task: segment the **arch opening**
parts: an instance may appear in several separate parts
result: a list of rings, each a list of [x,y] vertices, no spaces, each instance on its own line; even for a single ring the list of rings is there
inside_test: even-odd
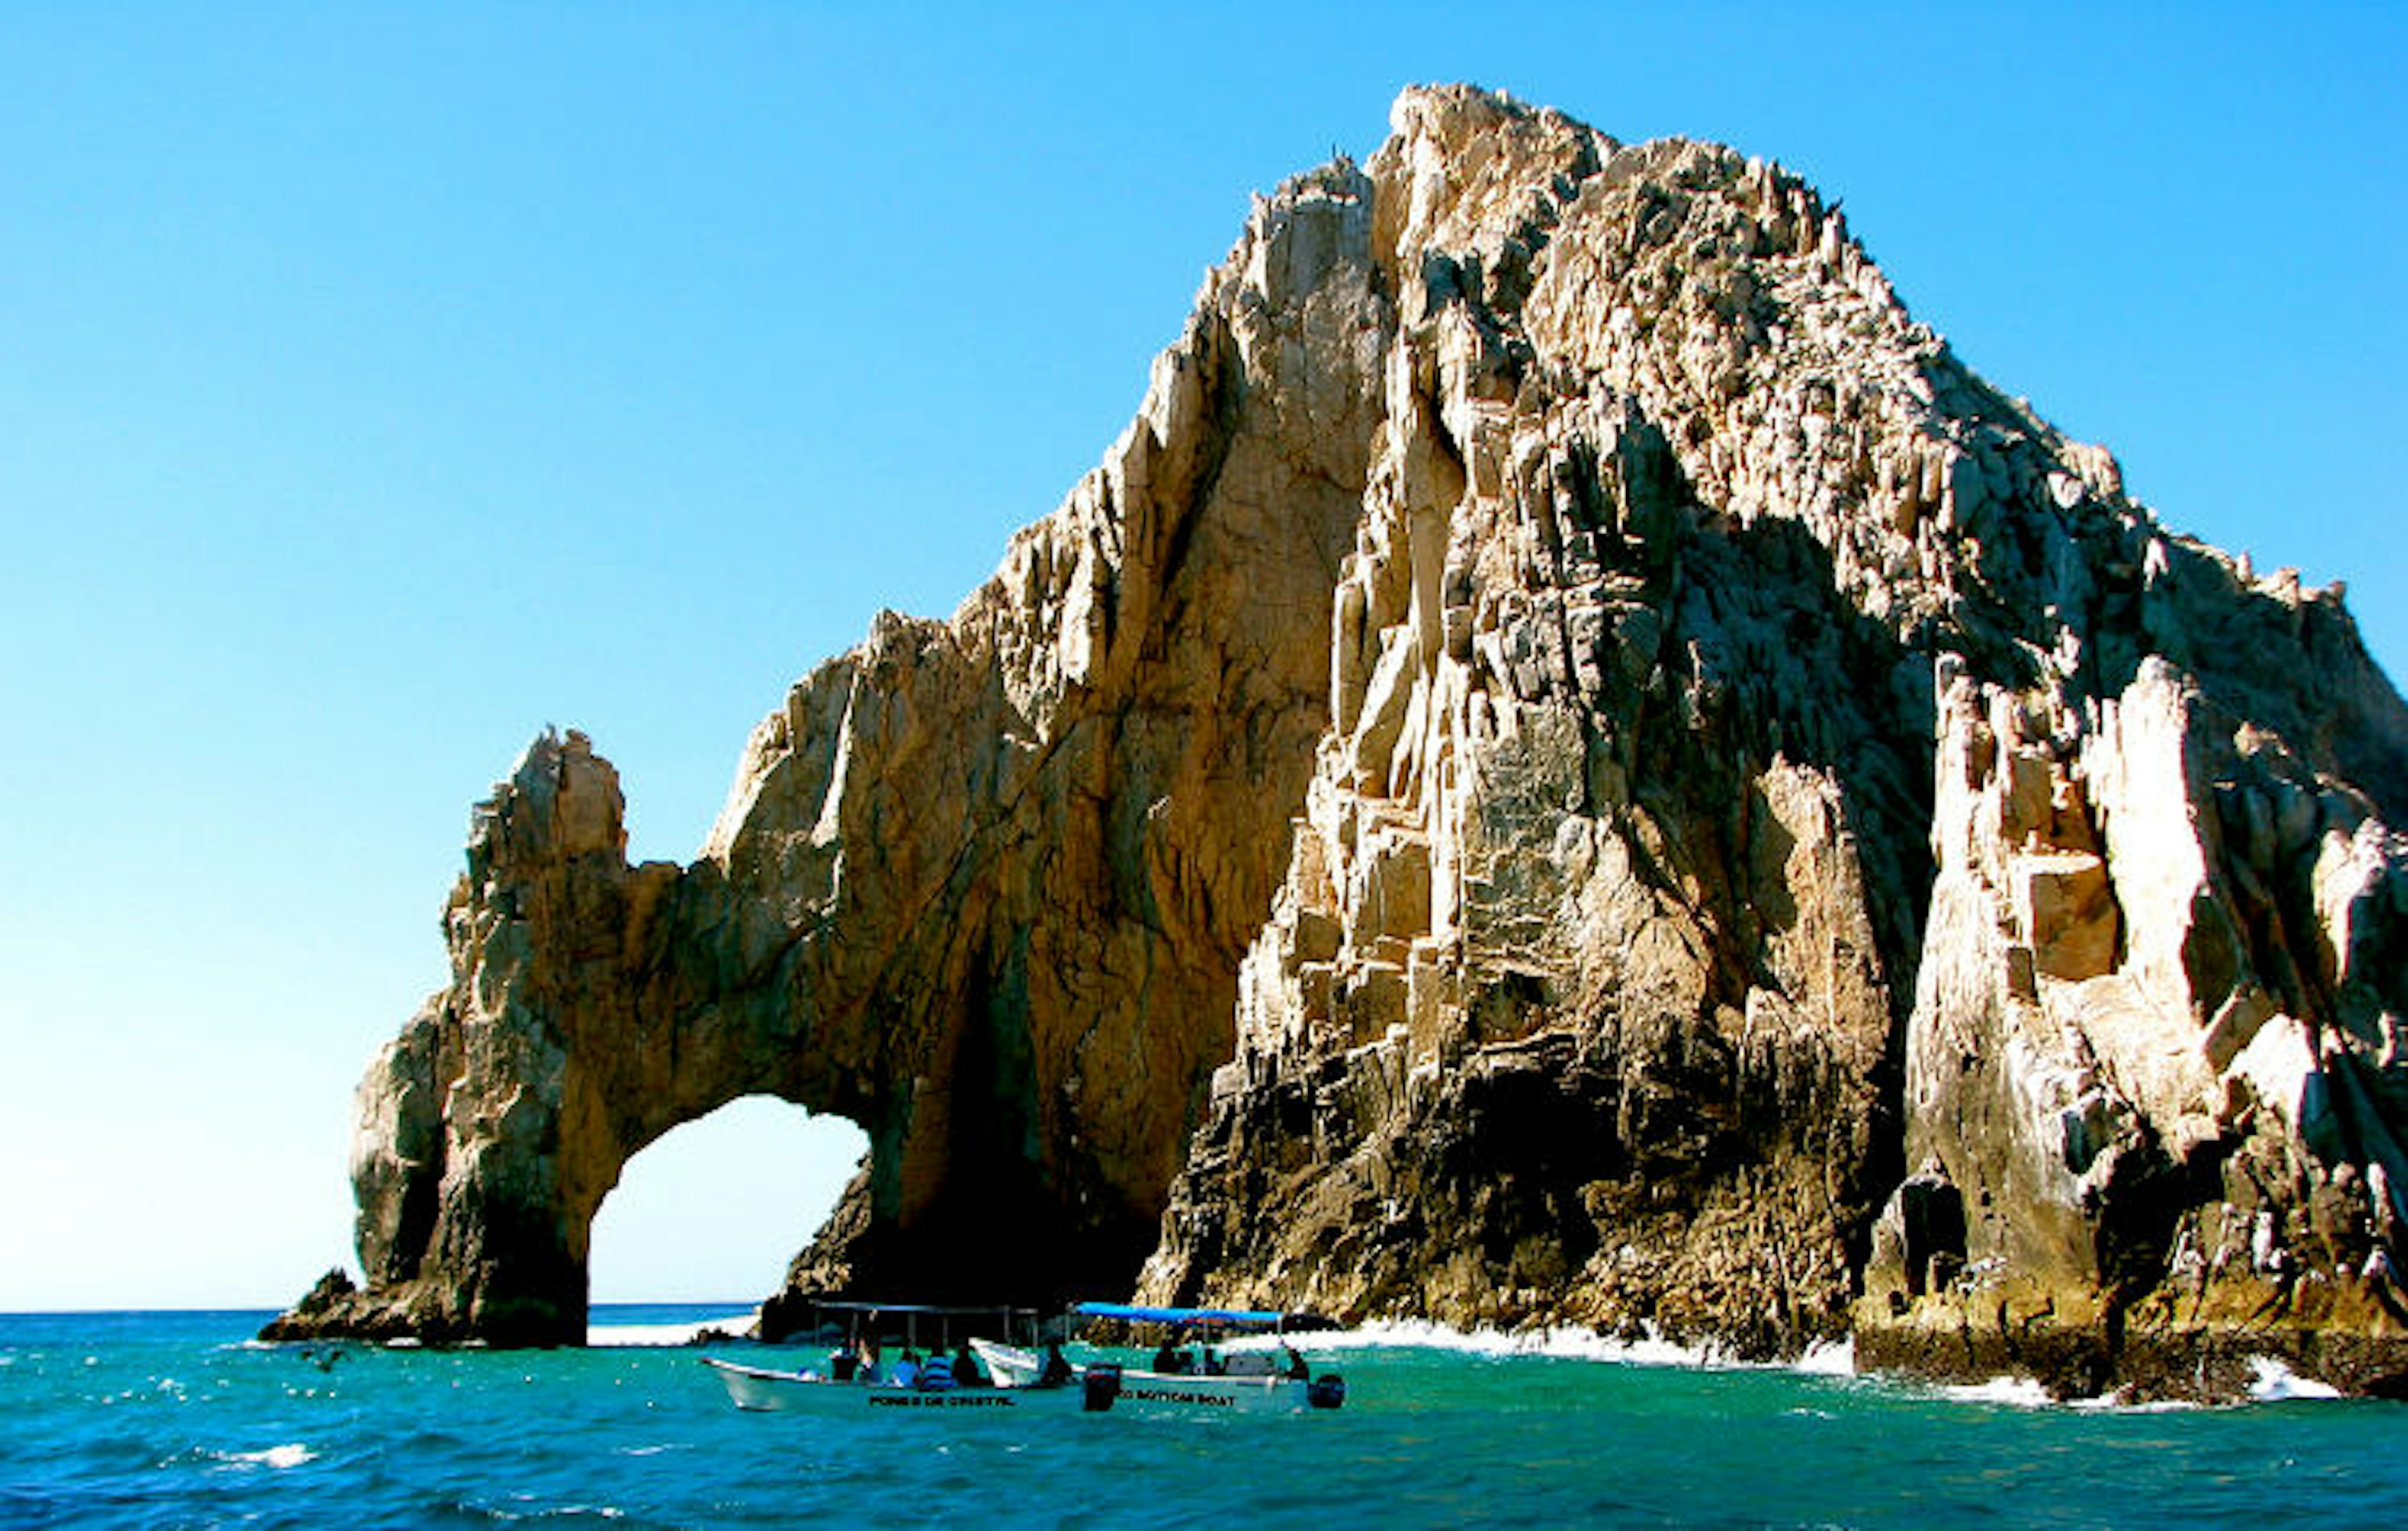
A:
[[[868,1149],[867,1135],[845,1117],[814,1113],[777,1096],[758,1095],[740,1097],[665,1134],[629,1159],[593,1216],[587,1266],[589,1299],[593,1304],[721,1303],[752,1305],[780,1290],[788,1264],[823,1226]]]

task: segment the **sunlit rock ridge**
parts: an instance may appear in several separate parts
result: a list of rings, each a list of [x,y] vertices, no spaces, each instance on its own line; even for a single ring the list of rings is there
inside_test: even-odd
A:
[[[691,866],[625,864],[617,780],[580,735],[541,738],[480,812],[446,921],[454,975],[369,1069],[353,1154],[366,1289],[315,1293],[280,1330],[553,1341],[581,1335],[590,1221],[629,1155],[738,1095],[767,1092],[862,1123],[869,1160],[789,1286],[896,1297],[1116,1293],[1490,1324],[1587,1324],[1779,1356],[1853,1331],[1860,1361],[1942,1374],[2031,1373],[2060,1391],[2230,1392],[2260,1354],[2355,1390],[2408,1380],[2399,1245],[2408,1204],[2408,711],[2364,651],[2341,597],[2177,536],[2126,495],[2114,460],[1981,380],[1918,322],[1818,193],[1771,164],[1682,139],[1625,146],[1553,112],[1456,86],[1407,92],[1369,164],[1333,163],[1260,200],[1118,443],[947,622],[882,616],[865,645],[814,671],[754,732],[710,842]]]

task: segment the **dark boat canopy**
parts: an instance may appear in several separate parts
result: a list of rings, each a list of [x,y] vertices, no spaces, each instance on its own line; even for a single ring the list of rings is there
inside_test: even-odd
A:
[[[1074,1306],[1071,1311],[1078,1317],[1113,1320],[1136,1324],[1202,1324],[1286,1329],[1332,1328],[1329,1321],[1315,1314],[1224,1309],[1154,1307],[1100,1302],[1082,1302]]]
[[[978,1305],[936,1305],[847,1299],[805,1299],[810,1307],[830,1311],[901,1315],[939,1315],[954,1317],[1034,1313],[1036,1309],[1000,1304]]]
[[[913,1345],[932,1331],[939,1342],[950,1345],[955,1336],[976,1333],[1016,1344],[1035,1343],[1041,1331],[1043,1313],[1038,1309],[1007,1305],[944,1305],[837,1298],[811,1298],[791,1303],[780,1336],[814,1338],[896,1339]]]

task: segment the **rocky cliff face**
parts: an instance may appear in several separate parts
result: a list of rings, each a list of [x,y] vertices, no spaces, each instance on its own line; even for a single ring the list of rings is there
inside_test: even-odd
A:
[[[2230,1387],[2253,1351],[2376,1386],[2408,1362],[2386,1262],[2401,1212],[2403,852],[2408,716],[2363,651],[2339,600],[2171,535],[2124,495],[2114,462],[1977,379],[1918,324],[1810,188],[1721,148],[1669,141],[1623,150],[1561,120],[1462,92],[1408,96],[1371,173],[1382,255],[1398,289],[1382,441],[1333,615],[1330,710],[1274,913],[1241,969],[1239,1037],[1143,1280],[1147,1295],[1659,1329],[1767,1355],[1855,1329],[1863,1359],[1948,1372],[2034,1371],[2063,1389]]]
[[[337,1322],[496,1335],[580,1315],[584,1226],[627,1155],[675,1123],[759,1089],[863,1122],[873,1152],[838,1229],[797,1271],[899,1294],[946,1266],[912,1255],[974,1230],[1037,1230],[983,1285],[1124,1284],[1148,1245],[1143,1294],[1490,1323],[1639,1324],[1771,1355],[1854,1329],[1862,1358],[1936,1370],[2025,1368],[2066,1388],[2221,1386],[2257,1352],[2367,1388],[2408,1375],[2393,1257],[2407,1205],[2408,712],[2364,653],[2340,599],[2172,535],[2125,495],[2114,463],[1978,379],[1907,312],[1816,193],[1780,169],[1702,143],[1621,145],[1553,113],[1452,88],[1407,93],[1371,164],[1315,171],[1259,206],[1120,444],[947,624],[888,619],[756,730],[725,814],[695,866],[625,867],[609,773],[576,738],[540,744],[484,813],[452,917],[455,979],[370,1073],[355,1164],[369,1293],[324,1299]]]

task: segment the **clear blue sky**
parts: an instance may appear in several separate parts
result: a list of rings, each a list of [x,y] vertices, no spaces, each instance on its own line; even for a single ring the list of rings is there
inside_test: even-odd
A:
[[[368,1056],[445,976],[437,921],[474,802],[546,723],[585,728],[623,771],[638,855],[689,859],[719,807],[747,731],[814,662],[856,641],[877,607],[947,613],[1115,436],[1255,192],[1340,149],[1368,155],[1403,83],[1466,79],[1558,107],[1624,139],[1685,132],[1784,161],[1845,201],[1852,223],[1913,308],[1993,380],[2122,458],[2128,486],[2175,527],[2351,587],[2351,606],[2393,674],[2408,665],[2401,478],[2388,454],[2403,413],[2408,21],[2391,7],[2063,7],[1569,5],[1029,9],[621,5],[0,7],[0,1307],[281,1305],[349,1252],[349,1094]],[[847,1168],[856,1142],[780,1108],[687,1127],[636,1162],[600,1226],[596,1296],[757,1296]]]

